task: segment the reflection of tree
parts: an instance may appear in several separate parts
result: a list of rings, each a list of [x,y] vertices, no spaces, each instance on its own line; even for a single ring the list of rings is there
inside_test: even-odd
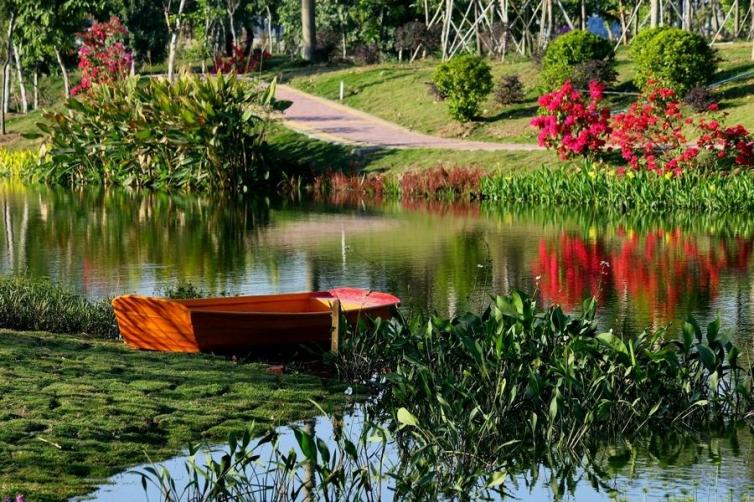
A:
[[[200,277],[208,287],[223,287],[223,282],[229,275],[241,272],[253,258],[247,251],[255,231],[269,221],[269,210],[264,202],[229,198],[211,200],[188,196],[174,196],[149,192],[111,191],[89,187],[76,191],[41,187],[32,189],[5,184],[0,191],[5,209],[3,248],[14,261],[6,264],[6,272],[28,273],[34,276],[55,276],[65,282],[80,275],[85,290],[93,287],[88,282],[93,274],[113,288],[128,290],[148,275],[153,275],[155,280],[169,281]]]
[[[543,297],[548,301],[574,308],[587,296],[600,294],[600,284],[605,294],[625,299],[637,313],[650,322],[666,323],[674,319],[679,308],[685,311],[707,304],[719,295],[721,273],[747,271],[753,247],[752,238],[726,238],[688,234],[677,228],[667,231],[662,229],[641,233],[619,227],[605,235],[592,230],[593,235],[584,238],[578,231],[562,231],[556,240],[544,238],[540,241],[538,255],[532,266],[533,273],[541,276],[540,286]]]

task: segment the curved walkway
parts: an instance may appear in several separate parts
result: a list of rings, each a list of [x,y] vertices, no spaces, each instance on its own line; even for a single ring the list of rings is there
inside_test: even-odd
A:
[[[278,85],[276,98],[283,100],[289,100],[294,104],[284,112],[283,122],[290,128],[320,140],[337,143],[385,148],[423,148],[456,150],[515,151],[533,151],[541,149],[537,145],[508,143],[495,143],[435,137],[410,130],[395,124],[366,113],[323,98],[311,95],[285,85]]]

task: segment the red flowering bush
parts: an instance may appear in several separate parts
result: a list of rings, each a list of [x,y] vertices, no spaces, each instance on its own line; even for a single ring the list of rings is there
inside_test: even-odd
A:
[[[132,63],[132,54],[126,47],[124,42],[128,35],[128,31],[118,17],[113,16],[108,22],[94,23],[89,31],[78,35],[83,43],[78,53],[79,57],[78,66],[82,73],[81,82],[71,90],[73,95],[88,91],[95,84],[108,84],[126,78],[129,73]]]
[[[754,139],[749,131],[741,124],[730,127],[723,127],[719,118],[713,118],[709,120],[702,118],[697,122],[697,128],[700,134],[697,140],[696,151],[705,150],[713,152],[719,163],[750,167],[754,165]],[[712,105],[713,110],[717,110],[716,105]]]
[[[690,119],[684,118],[675,91],[650,84],[648,90],[624,112],[616,115],[613,120],[611,142],[619,148],[623,157],[633,169],[643,168],[659,172],[665,170],[668,157],[672,158],[687,141],[684,131],[685,124],[690,124]]]
[[[252,72],[258,68],[261,61],[269,59],[271,55],[267,50],[255,49],[248,55],[243,47],[237,45],[233,47],[232,55],[228,57],[216,56],[214,62],[213,73],[221,73],[226,74],[235,71],[236,74],[240,74]]]
[[[531,124],[539,130],[538,145],[555,149],[563,160],[576,156],[589,156],[601,150],[611,132],[609,109],[601,104],[604,99],[604,85],[595,81],[589,83],[589,98],[573,87],[570,81],[566,81],[560,88],[539,98],[540,114],[532,120]]]

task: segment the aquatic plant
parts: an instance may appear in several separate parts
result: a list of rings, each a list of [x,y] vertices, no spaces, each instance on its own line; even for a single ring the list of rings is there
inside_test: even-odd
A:
[[[596,163],[586,163],[579,167],[564,167],[536,170],[522,174],[508,175],[500,174],[482,178],[481,189],[483,197],[496,201],[517,204],[552,206],[589,207],[621,212],[637,209],[652,212],[662,212],[670,210],[681,210],[729,212],[746,211],[754,208],[754,175],[747,170],[728,174],[691,169],[678,176],[671,172],[661,173],[645,170],[622,170]]]
[[[40,130],[49,135],[49,148],[45,147],[47,155],[31,175],[39,181],[69,185],[94,183],[161,188],[235,190],[242,190],[265,181],[270,175],[261,158],[261,148],[265,140],[270,111],[283,109],[288,105],[274,100],[275,84],[265,88],[256,83],[241,81],[234,74],[205,78],[186,74],[173,83],[155,77],[142,85],[135,79],[93,87],[85,97],[68,99],[65,112],[46,114],[49,124],[38,124]]]
[[[24,176],[34,168],[37,160],[37,155],[33,152],[25,150],[9,150],[5,148],[0,148],[0,177],[15,178],[19,178]]]
[[[374,384],[376,400],[365,408],[364,426],[357,439],[344,433],[334,421],[337,454],[309,428],[292,428],[303,459],[293,452],[286,454],[274,446],[266,457],[251,447],[248,435],[240,443],[231,436],[228,451],[219,462],[208,458],[206,469],[199,469],[192,458],[186,465],[192,489],[202,487],[196,500],[203,500],[207,490],[245,489],[240,500],[263,500],[265,494],[286,494],[291,500],[306,499],[374,499],[375,487],[387,479],[397,500],[474,500],[491,494],[504,495],[509,474],[544,461],[565,481],[578,466],[598,485],[601,477],[597,468],[590,472],[590,459],[603,441],[642,440],[657,434],[681,434],[750,419],[754,398],[751,369],[741,365],[739,350],[721,330],[719,318],[704,329],[690,317],[675,340],[663,329],[623,338],[597,329],[594,298],[586,300],[580,313],[568,316],[559,306],[540,307],[535,299],[515,290],[510,296],[497,297],[481,315],[464,313],[448,319],[416,317],[374,321],[343,332],[339,354],[331,356],[340,376]],[[161,488],[166,500],[190,500],[172,496],[171,474],[152,468],[144,476]],[[395,449],[393,465],[385,462],[383,456],[387,447]],[[271,432],[259,442],[274,442],[276,432]],[[223,492],[219,500],[242,492]]]

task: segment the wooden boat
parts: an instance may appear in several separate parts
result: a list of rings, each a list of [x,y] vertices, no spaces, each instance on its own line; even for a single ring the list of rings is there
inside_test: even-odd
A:
[[[341,310],[350,323],[356,323],[359,317],[387,318],[400,300],[393,295],[353,288],[338,288],[329,291],[258,296],[229,297],[185,300],[173,300],[131,295],[117,297],[112,302],[121,335],[126,343],[135,348],[160,351],[183,352],[231,352],[266,347],[314,343],[329,344],[337,351],[339,339],[338,327]]]

